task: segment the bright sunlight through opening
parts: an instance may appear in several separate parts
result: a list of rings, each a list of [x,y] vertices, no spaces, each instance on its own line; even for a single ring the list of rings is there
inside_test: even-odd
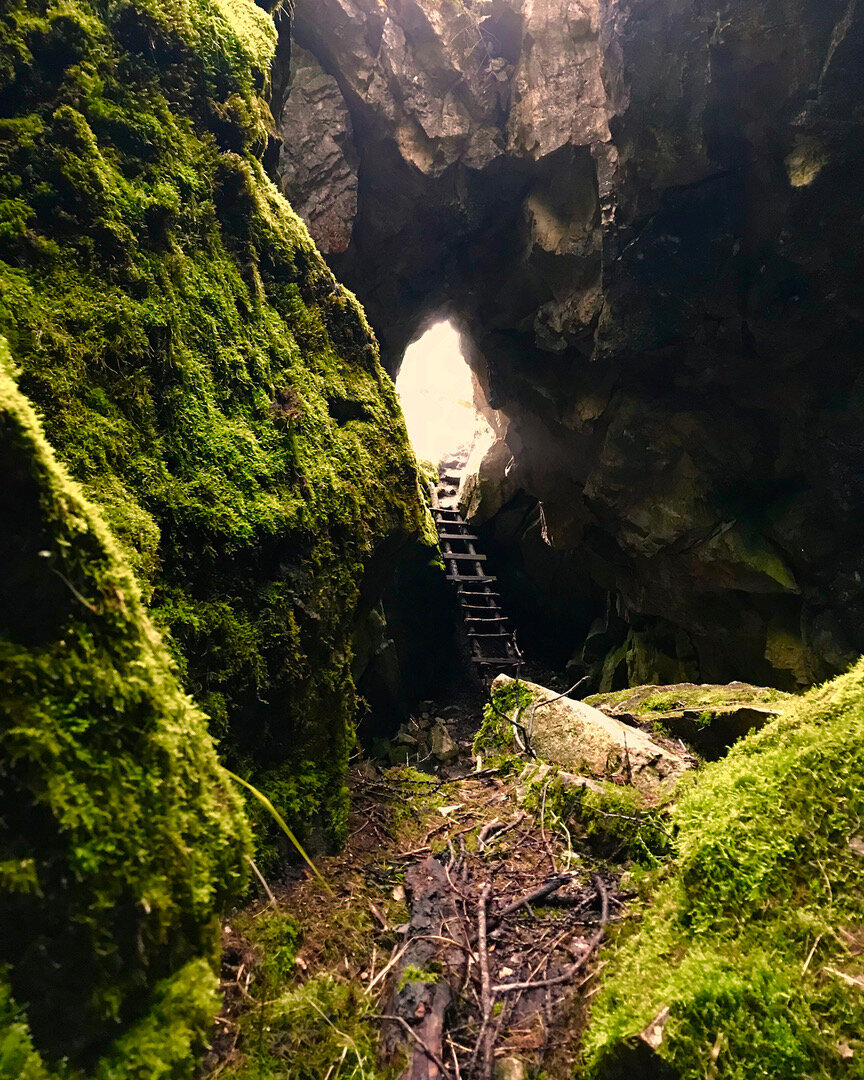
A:
[[[448,321],[435,324],[407,348],[396,382],[396,388],[405,417],[409,435],[417,457],[437,465],[444,459],[458,460],[463,466],[477,439],[490,429],[475,407],[471,371],[461,351],[458,332]]]

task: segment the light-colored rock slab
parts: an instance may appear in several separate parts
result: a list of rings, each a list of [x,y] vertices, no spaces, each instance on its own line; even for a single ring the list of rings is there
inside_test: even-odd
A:
[[[450,761],[458,756],[459,748],[450,735],[448,730],[442,721],[438,718],[430,730],[431,753],[440,761]]]
[[[623,776],[645,795],[652,796],[662,787],[674,782],[688,766],[686,760],[661,746],[640,730],[628,726],[585,703],[564,697],[533,683],[522,681],[521,685],[531,694],[532,702],[521,710],[520,721],[530,731],[532,746],[539,757],[566,770],[595,777]],[[502,674],[493,681],[492,692],[515,681]]]

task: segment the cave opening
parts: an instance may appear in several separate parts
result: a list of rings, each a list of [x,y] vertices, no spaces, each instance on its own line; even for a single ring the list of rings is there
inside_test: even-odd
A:
[[[476,450],[482,453],[494,440],[494,432],[481,410],[482,392],[463,352],[460,332],[452,321],[445,318],[433,322],[406,349],[396,380],[396,387],[411,442],[418,459],[455,476],[463,471]]]
[[[437,471],[440,505],[459,510],[469,522],[477,547],[496,583],[508,622],[522,644],[529,667],[540,664],[554,682],[569,664],[571,674],[601,600],[569,553],[553,550],[547,539],[541,503],[523,490],[507,439],[509,417],[491,406],[485,387],[483,356],[472,335],[447,313],[422,320],[401,359],[396,376],[396,387],[412,446],[427,475]],[[451,623],[458,618],[455,604],[445,605]],[[468,660],[468,640],[462,643],[463,659]],[[449,635],[453,644],[460,643],[459,633]],[[409,626],[407,637],[416,636],[416,627]]]

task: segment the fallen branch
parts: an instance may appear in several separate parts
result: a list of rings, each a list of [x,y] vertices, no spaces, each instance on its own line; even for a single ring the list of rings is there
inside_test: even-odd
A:
[[[492,1045],[489,1024],[493,1009],[493,999],[489,969],[487,934],[487,907],[491,894],[491,884],[485,884],[481,892],[477,912],[477,937],[481,984],[481,1007],[482,1021],[475,1051],[475,1058],[479,1049],[481,1059],[480,1080],[491,1080],[492,1058]]]
[[[371,981],[366,989],[367,995],[374,987],[393,967],[401,958],[408,949],[410,942],[406,942],[400,950],[396,946],[390,959],[380,973]]]
[[[494,921],[495,925],[524,906],[534,904],[552,895],[565,885],[576,879],[574,874],[561,874],[513,902],[496,915]]]
[[[609,900],[607,891],[602,881],[598,875],[593,875],[592,879],[601,901],[601,917],[598,930],[589,942],[588,946],[580,959],[563,973],[550,979],[513,983],[498,984],[491,989],[497,994],[546,988],[570,981],[584,966],[600,945],[605,935],[605,928],[608,921]]]
[[[381,1015],[370,1015],[362,1018],[371,1021],[396,1022],[406,1031],[438,1069],[441,1075],[449,1080],[450,1074],[442,1059],[422,1038],[403,1017],[393,1014],[385,1014]]]

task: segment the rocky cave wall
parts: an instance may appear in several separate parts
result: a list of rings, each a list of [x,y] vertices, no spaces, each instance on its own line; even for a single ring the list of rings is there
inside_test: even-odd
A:
[[[336,271],[365,304],[390,371],[397,370],[405,346],[432,318],[448,315],[459,325],[490,406],[500,412],[503,440],[474,495],[474,514],[498,532],[518,562],[542,537],[559,553],[522,577],[540,607],[567,582],[574,647],[587,636],[582,664],[601,683],[743,678],[794,688],[843,669],[864,647],[861,516],[864,505],[860,361],[864,337],[862,197],[864,193],[864,11],[848,0],[769,0],[765,3],[634,0],[297,0],[292,73],[283,42],[274,82],[291,92],[273,103],[284,145],[277,174]],[[500,515],[512,498],[541,504],[514,533]]]
[[[355,298],[339,284],[261,164],[271,122],[264,92],[277,36],[270,15],[245,0],[14,1],[0,16],[0,758],[0,1076],[189,1077],[217,1010],[218,914],[242,892],[252,817],[256,860],[267,871],[284,863],[272,821],[234,794],[216,756],[256,782],[307,842],[312,821],[323,839],[339,843],[347,826],[346,768],[354,737],[358,664],[352,648],[402,553],[434,542],[404,424],[370,328]]]

